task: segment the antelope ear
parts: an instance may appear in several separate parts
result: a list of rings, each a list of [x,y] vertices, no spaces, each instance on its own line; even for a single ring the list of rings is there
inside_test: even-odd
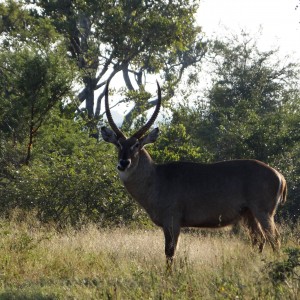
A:
[[[113,144],[117,146],[118,145],[117,140],[118,142],[116,134],[110,129],[107,128],[103,126],[102,128],[101,126],[101,133],[104,140],[105,141]]]
[[[159,130],[160,129],[156,128],[154,129],[147,135],[142,138],[141,138],[140,142],[142,146],[143,146],[150,143],[154,143],[157,139],[159,135]]]

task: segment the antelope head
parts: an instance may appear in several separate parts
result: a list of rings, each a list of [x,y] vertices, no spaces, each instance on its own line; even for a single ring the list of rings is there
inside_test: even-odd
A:
[[[159,130],[158,128],[153,129],[148,135],[146,133],[152,125],[157,117],[160,109],[161,103],[161,90],[159,85],[157,81],[158,95],[158,99],[156,107],[153,114],[146,124],[130,137],[128,139],[121,130],[117,126],[113,120],[109,107],[108,98],[108,90],[109,82],[107,82],[105,92],[105,106],[108,122],[112,129],[104,127],[101,128],[101,132],[102,136],[105,141],[113,144],[117,147],[118,151],[118,161],[117,168],[120,172],[124,172],[135,169],[139,161],[140,152],[146,144],[155,142],[158,136]]]

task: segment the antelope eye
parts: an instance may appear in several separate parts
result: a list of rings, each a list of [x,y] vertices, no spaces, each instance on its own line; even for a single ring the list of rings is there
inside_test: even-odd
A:
[[[135,143],[137,144],[134,144],[131,148],[132,151],[135,149],[139,148],[139,143]]]

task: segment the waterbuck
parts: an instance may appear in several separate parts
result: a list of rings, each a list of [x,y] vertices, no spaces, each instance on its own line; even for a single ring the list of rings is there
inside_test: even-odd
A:
[[[278,232],[274,222],[274,216],[279,203],[283,204],[286,200],[287,188],[285,179],[279,172],[262,162],[255,160],[233,160],[207,164],[188,162],[177,162],[162,164],[156,164],[146,150],[145,145],[156,141],[159,131],[157,127],[148,134],[146,133],[152,125],[157,117],[161,104],[161,89],[157,82],[158,101],[152,116],[145,125],[129,138],[117,127],[112,118],[108,101],[108,82],[105,91],[105,106],[108,122],[112,129],[101,127],[102,138],[107,142],[114,144],[118,150],[118,163],[117,167],[120,178],[129,193],[146,211],[154,223],[162,228],[165,236],[165,252],[168,262],[172,262],[180,232],[180,227],[195,227],[218,228],[234,224],[241,220],[248,227],[253,244],[257,244],[261,252],[267,239],[275,251],[280,245]]]

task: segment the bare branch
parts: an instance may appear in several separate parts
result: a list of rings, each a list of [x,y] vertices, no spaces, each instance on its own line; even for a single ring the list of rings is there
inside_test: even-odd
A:
[[[134,90],[134,89],[129,76],[128,64],[127,62],[124,66],[123,71],[122,69],[123,73],[123,76],[126,86],[130,91]]]
[[[95,114],[95,116],[96,118],[100,116],[100,113],[102,100],[105,94],[105,90],[103,90],[101,94],[98,96],[96,109]],[[107,81],[111,81],[112,78],[120,71],[119,68],[114,69],[113,71],[107,79]],[[99,85],[103,86],[106,82],[103,82]]]

